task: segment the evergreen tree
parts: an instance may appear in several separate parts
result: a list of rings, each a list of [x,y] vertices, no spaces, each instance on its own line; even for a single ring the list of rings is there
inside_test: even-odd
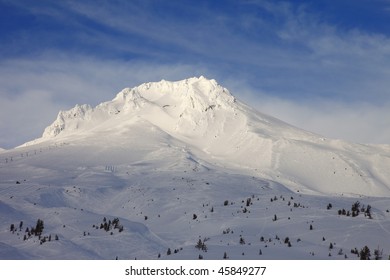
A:
[[[371,220],[372,218],[371,211],[371,207],[372,206],[368,205],[367,206],[365,213]]]
[[[380,250],[378,246],[378,249],[375,249],[374,252],[375,260],[380,260],[382,259],[383,251],[384,250]]]
[[[201,239],[200,238],[195,246],[196,248],[200,250],[201,248],[202,250],[203,244],[203,243]]]
[[[263,236],[260,237],[260,242],[264,242],[265,241]]]
[[[366,246],[364,247],[360,250],[360,260],[370,260],[371,252],[370,254],[370,249]]]
[[[35,235],[38,236],[42,234],[44,228],[44,224],[43,220],[38,219],[36,224],[35,231]]]
[[[206,242],[203,242],[200,238],[195,246],[197,249],[207,252],[207,247],[205,243]]]
[[[351,209],[353,218],[354,217],[356,216],[359,215],[360,209],[360,203],[361,202],[357,201],[352,205]]]

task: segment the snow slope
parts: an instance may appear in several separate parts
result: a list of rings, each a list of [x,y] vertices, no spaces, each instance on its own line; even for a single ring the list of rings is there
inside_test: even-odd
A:
[[[390,252],[388,241],[390,233],[389,199],[390,195],[390,146],[363,145],[328,139],[296,128],[276,119],[258,112],[240,102],[215,81],[200,77],[176,82],[147,83],[131,89],[124,89],[112,100],[93,107],[84,105],[60,112],[53,124],[46,128],[42,137],[15,149],[3,151],[0,157],[0,258],[56,259],[173,258],[184,259],[205,258],[220,259],[226,251],[228,258],[304,259],[358,258],[349,250],[367,245],[373,250],[381,247],[385,258]],[[38,218],[45,221],[44,235],[58,236],[58,240],[42,243],[36,235],[23,240],[27,227],[34,226]],[[363,206],[371,205],[371,219],[362,212],[356,217],[337,214],[339,209],[349,210],[357,200]],[[99,227],[105,222],[119,218],[123,231],[113,227],[107,231]],[[207,245],[208,251],[194,248],[199,239]],[[12,223],[18,229],[13,233],[9,230]],[[287,236],[290,240],[291,248],[285,241]],[[172,254],[166,254],[169,247]]]

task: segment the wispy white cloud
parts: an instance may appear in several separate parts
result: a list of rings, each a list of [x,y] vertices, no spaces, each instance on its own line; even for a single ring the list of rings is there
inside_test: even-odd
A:
[[[274,98],[266,96],[251,102],[258,110],[278,118],[297,127],[316,133],[325,137],[345,140],[353,142],[376,144],[390,144],[390,111],[388,110],[390,102],[380,105],[376,105],[365,103],[356,103],[348,104],[324,99],[315,101],[311,100],[303,103],[284,99]]]

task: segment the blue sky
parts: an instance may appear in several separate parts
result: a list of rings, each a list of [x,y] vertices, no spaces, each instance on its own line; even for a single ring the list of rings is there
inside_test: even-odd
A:
[[[390,0],[300,0],[290,1],[250,0],[204,1],[121,0],[111,1],[0,0],[0,147],[10,148],[40,136],[47,125],[54,121],[59,110],[69,109],[76,104],[96,104],[112,99],[123,87],[132,87],[148,81],[177,80],[200,75],[215,79],[230,90],[236,97],[263,112],[274,116],[294,125],[329,137],[364,143],[390,143]]]

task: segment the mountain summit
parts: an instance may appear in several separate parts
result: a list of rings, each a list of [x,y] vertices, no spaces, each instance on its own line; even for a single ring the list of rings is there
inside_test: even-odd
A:
[[[230,95],[229,91],[221,86],[214,80],[208,80],[202,76],[198,78],[192,78],[176,82],[161,81],[156,83],[146,83],[134,88],[127,88],[118,93],[116,97],[111,101],[102,103],[94,108],[88,105],[77,105],[73,108],[67,111],[61,111],[58,115],[57,120],[44,131],[43,138],[50,138],[62,134],[68,134],[73,133],[78,130],[93,128],[111,119],[129,119],[136,116],[147,119],[154,123],[160,122],[162,126],[167,127],[173,123],[177,126],[176,130],[181,128],[185,130],[184,123],[188,122],[195,126],[204,121],[213,115],[212,111],[215,109],[231,110],[235,101],[234,97]],[[161,123],[161,117],[164,121],[168,121],[168,124]]]

